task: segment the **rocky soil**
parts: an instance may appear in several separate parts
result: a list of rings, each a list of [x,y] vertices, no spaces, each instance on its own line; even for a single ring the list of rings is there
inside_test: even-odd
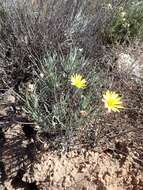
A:
[[[119,147],[115,150],[107,149],[101,152],[97,152],[97,150],[93,149],[89,150],[85,148],[81,148],[79,152],[74,150],[64,153],[66,152],[53,151],[48,148],[45,144],[41,143],[43,145],[38,147],[38,143],[34,142],[34,140],[29,138],[25,135],[25,131],[23,127],[19,124],[14,123],[3,133],[1,133],[1,146],[2,150],[1,161],[1,181],[3,182],[3,186],[1,186],[1,189],[6,190],[36,190],[34,189],[43,190],[89,190],[139,190],[143,189],[143,172],[142,167],[143,165],[142,160],[137,157],[130,152],[130,148],[126,147],[126,142],[116,142],[116,147]],[[124,153],[122,152],[124,149]]]

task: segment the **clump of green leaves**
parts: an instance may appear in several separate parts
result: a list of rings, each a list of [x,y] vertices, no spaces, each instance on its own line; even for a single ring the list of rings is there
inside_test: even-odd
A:
[[[116,42],[120,42],[127,41],[137,38],[138,39],[143,40],[143,2],[139,0],[129,0],[127,4],[123,6],[121,4],[117,10],[114,18],[112,23],[111,32],[111,37],[112,41]]]
[[[86,124],[92,119],[95,108],[93,105],[95,104],[96,91],[93,96],[94,87],[96,83],[96,72],[93,66],[91,71],[90,63],[82,55],[82,51],[74,47],[66,57],[63,57],[56,53],[47,53],[42,60],[36,71],[37,77],[33,82],[34,87],[32,92],[27,92],[25,95],[25,102],[24,111],[27,113],[41,126],[42,130],[54,133],[64,131],[68,134],[72,131],[77,131],[81,126]],[[75,73],[81,73],[87,81],[87,87],[84,89],[78,89],[71,85],[70,77]]]

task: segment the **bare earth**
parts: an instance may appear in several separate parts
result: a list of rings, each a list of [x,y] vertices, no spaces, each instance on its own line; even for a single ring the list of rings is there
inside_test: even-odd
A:
[[[143,190],[143,172],[137,158],[136,162],[134,156],[129,154],[125,156],[108,151],[98,153],[98,152],[94,150],[87,150],[83,148],[79,151],[71,151],[67,153],[58,153],[54,151],[37,152],[36,159],[32,162],[29,160],[28,155],[24,152],[24,148],[28,146],[31,142],[25,138],[20,125],[16,124],[9,129],[5,132],[5,137],[6,141],[3,147],[3,151],[2,160],[5,166],[5,171],[7,178],[4,183],[6,190],[12,190],[16,189],[21,190],[28,190],[30,189],[28,185],[29,184],[35,183],[36,188],[32,188],[33,190],[37,188],[40,190],[93,190]],[[19,139],[15,143],[13,138],[17,139],[18,135]],[[17,151],[19,148],[19,156]],[[13,145],[9,142],[14,142]],[[20,161],[16,158],[18,156]],[[19,173],[24,170],[22,174]]]

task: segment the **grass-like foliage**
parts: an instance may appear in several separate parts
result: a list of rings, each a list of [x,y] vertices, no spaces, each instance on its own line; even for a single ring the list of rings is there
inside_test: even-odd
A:
[[[1,49],[0,47],[1,64],[4,69],[5,74],[3,76],[6,81],[5,76],[10,76],[10,80],[8,80],[9,86],[15,87],[18,90],[19,83],[27,81],[31,76],[35,61],[37,64],[49,50],[56,52],[65,56],[69,53],[70,49],[75,46],[83,49],[84,54],[89,57],[95,59],[98,55],[102,56],[104,53],[103,45],[104,43],[103,35],[105,30],[109,24],[112,17],[112,11],[107,11],[104,7],[104,1],[97,1],[93,2],[96,4],[95,13],[91,16],[88,10],[90,6],[89,1],[80,1],[60,0],[56,1],[52,0],[46,1],[41,1],[41,3],[35,3],[38,1],[27,1],[24,3],[10,3],[7,1],[2,2],[1,7],[1,11],[0,24],[1,28],[0,35],[0,41]],[[104,13],[108,12],[108,14]]]

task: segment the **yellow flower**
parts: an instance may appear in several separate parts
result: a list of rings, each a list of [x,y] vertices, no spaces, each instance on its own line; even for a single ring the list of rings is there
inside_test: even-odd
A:
[[[86,87],[87,85],[87,81],[79,74],[73,74],[71,77],[71,85],[72,85],[80,89],[81,88],[82,89]]]
[[[122,99],[116,92],[107,90],[108,91],[104,94],[103,95],[103,101],[105,104],[105,108],[107,108],[109,112],[113,111],[115,112],[119,112],[121,111],[119,110],[124,108],[122,103]]]

